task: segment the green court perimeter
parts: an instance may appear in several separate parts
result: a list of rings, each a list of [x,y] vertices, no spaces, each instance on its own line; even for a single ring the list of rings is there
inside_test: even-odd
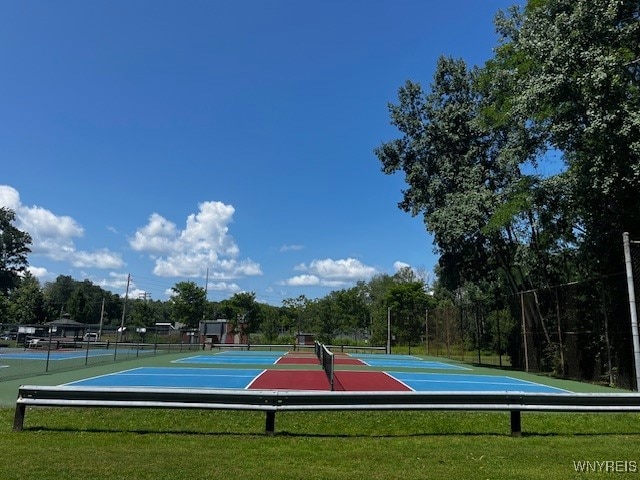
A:
[[[0,381],[0,406],[9,407],[14,405],[19,386],[24,384],[39,385],[58,385],[97,376],[143,366],[158,366],[163,367],[174,365],[172,362],[194,356],[194,351],[143,357],[107,364],[86,367],[75,370],[71,370],[46,374],[14,380]],[[473,366],[473,372],[477,374],[496,375],[507,375],[511,377],[560,388],[574,392],[626,392],[623,390],[610,388],[574,381],[562,380],[540,375],[535,375],[517,371]],[[289,364],[283,365],[274,364],[269,366],[269,369],[296,369],[305,370],[322,368],[317,366]],[[379,371],[385,370],[381,367],[376,367],[347,365],[343,366],[337,365],[336,369]],[[429,360],[444,362],[442,358],[430,357],[420,357]],[[393,369],[400,371],[415,371],[415,369],[397,367]],[[247,364],[237,365],[237,368],[246,368],[252,366]],[[447,362],[452,364],[463,365],[451,361]],[[233,369],[233,364],[225,366]]]

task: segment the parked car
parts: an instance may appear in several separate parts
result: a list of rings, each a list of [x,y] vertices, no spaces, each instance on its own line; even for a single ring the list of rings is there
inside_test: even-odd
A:
[[[97,333],[85,333],[82,340],[90,342],[95,342],[99,341],[99,334]]]

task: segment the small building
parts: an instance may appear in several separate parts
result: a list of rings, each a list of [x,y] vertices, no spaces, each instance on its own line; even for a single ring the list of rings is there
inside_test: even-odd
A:
[[[315,335],[310,333],[297,333],[296,336],[296,344],[299,345],[313,345],[315,341]]]
[[[177,327],[176,329],[170,322],[156,322],[155,325],[155,329],[157,333],[162,334],[169,334],[177,331]]]
[[[82,338],[86,328],[85,324],[72,320],[69,314],[63,314],[60,319],[45,323],[44,325],[49,328],[55,337],[63,337]]]
[[[248,336],[241,333],[243,324],[238,325],[240,332],[236,331],[233,324],[226,319],[218,319],[216,320],[206,320],[199,322],[199,331],[202,342],[208,344],[244,344],[248,343]]]

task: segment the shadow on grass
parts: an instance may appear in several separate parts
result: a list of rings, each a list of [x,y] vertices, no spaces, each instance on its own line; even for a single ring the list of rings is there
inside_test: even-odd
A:
[[[485,432],[443,432],[401,433],[312,433],[283,431],[277,431],[273,434],[268,434],[263,431],[259,432],[235,431],[222,431],[218,432],[190,430],[163,430],[141,429],[95,428],[51,427],[35,425],[23,428],[23,432],[87,433],[107,434],[112,433],[127,433],[139,435],[164,435],[187,436],[208,436],[215,437],[232,436],[270,438],[278,437],[283,438],[351,438],[355,439],[362,438],[427,438],[450,437],[513,437],[510,433],[505,431]],[[580,432],[576,433],[558,432],[522,432],[521,437],[512,438],[550,438],[571,437],[600,438],[622,436],[640,437],[640,432],[608,432]]]

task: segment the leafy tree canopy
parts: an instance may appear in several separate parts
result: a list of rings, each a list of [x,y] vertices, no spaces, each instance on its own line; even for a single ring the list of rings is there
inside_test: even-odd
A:
[[[21,276],[26,270],[28,266],[27,256],[31,251],[29,247],[32,242],[31,236],[26,232],[20,230],[14,226],[15,216],[15,211],[5,207],[0,207],[0,293],[6,294],[18,286]]]
[[[172,289],[173,295],[170,300],[171,308],[171,312],[174,319],[190,328],[196,328],[199,322],[203,317],[206,298],[206,292],[194,282],[190,281],[178,282]]]

